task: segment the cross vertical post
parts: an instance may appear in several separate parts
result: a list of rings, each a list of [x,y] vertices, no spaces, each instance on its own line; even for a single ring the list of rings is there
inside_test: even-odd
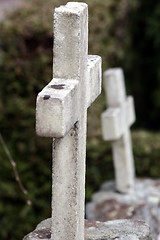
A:
[[[85,190],[85,166],[86,144],[86,131],[87,109],[90,105],[97,97],[101,91],[101,58],[98,56],[88,56],[88,9],[87,4],[83,3],[70,2],[63,6],[55,9],[54,20],[54,37],[53,60],[53,79],[38,95],[37,99],[36,116],[36,130],[38,135],[46,137],[53,137],[53,163],[52,178],[53,182],[52,187],[52,230],[51,239],[58,240],[66,239],[73,240],[84,240],[84,212]]]
[[[108,108],[102,115],[102,126],[103,138],[108,141],[112,141],[112,148],[116,179],[116,186],[117,190],[123,193],[128,193],[132,191],[134,187],[134,182],[135,174],[131,140],[130,131],[129,127],[133,124],[135,120],[134,102],[132,96],[126,96],[125,86],[124,81],[124,75],[122,69],[118,68],[114,68],[108,70],[104,72],[104,87],[106,94],[106,100]]]

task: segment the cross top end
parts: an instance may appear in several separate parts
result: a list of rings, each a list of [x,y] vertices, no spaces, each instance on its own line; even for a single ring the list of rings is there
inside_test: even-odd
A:
[[[79,2],[68,2],[67,4],[59,7],[55,9],[55,12],[60,12],[62,13],[67,12],[67,13],[69,12],[77,14],[77,13],[80,14],[80,11],[85,10],[83,9],[88,8],[87,4]]]
[[[124,81],[124,74],[122,69],[120,68],[113,68],[104,72],[103,77],[104,75],[104,88],[106,93],[106,97],[107,103],[109,107],[118,107],[125,101],[126,97],[126,93]]]
[[[82,67],[85,71],[85,65],[87,60],[88,50],[88,8],[87,4],[81,3],[69,2],[68,4],[55,9],[54,18],[54,36],[53,57],[54,55],[53,62],[53,77],[57,78],[76,79],[81,79],[82,71]],[[63,67],[61,66],[63,62]]]

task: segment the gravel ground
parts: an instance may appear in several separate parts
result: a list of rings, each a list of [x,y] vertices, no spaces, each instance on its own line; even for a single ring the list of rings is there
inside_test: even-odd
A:
[[[23,0],[0,0],[0,20],[4,19],[5,15],[7,12],[11,12],[15,10],[16,8],[22,4]]]

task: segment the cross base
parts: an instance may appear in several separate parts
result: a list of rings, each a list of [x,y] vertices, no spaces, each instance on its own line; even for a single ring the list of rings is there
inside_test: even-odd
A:
[[[150,240],[152,239],[150,233],[149,226],[142,221],[130,220],[119,220],[104,222],[93,221],[85,220],[85,239],[83,240],[112,240],[116,239],[131,240]],[[41,222],[34,231],[29,234],[22,239],[24,240],[51,240],[51,219],[48,219]]]

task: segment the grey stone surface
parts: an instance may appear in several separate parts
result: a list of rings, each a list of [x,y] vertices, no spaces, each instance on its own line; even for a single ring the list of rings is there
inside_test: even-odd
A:
[[[151,240],[152,238],[150,234],[150,231],[149,226],[142,221],[120,220],[112,221],[101,223],[97,221],[98,222],[94,222],[87,220],[85,220],[85,240]],[[31,233],[25,237],[24,238],[23,240],[39,240],[41,239],[46,240],[51,239],[51,219],[47,219],[38,225],[36,229]],[[64,239],[68,240],[67,238]]]
[[[135,184],[135,188],[133,192],[129,194],[123,194],[116,192],[115,186],[115,182],[111,181],[103,184],[100,191],[94,194],[91,202],[87,204],[86,209],[86,214],[88,219],[93,220],[98,220],[103,222],[112,220],[117,219],[127,219],[142,220],[149,224],[154,240],[160,240],[160,180],[142,179],[136,179]]]
[[[38,135],[45,137],[53,137],[53,168],[52,172],[53,176],[52,193],[52,220],[51,231],[52,239],[57,240],[65,239],[76,240],[84,240],[84,213],[85,191],[85,175],[86,141],[86,137],[87,109],[98,96],[101,91],[101,58],[98,56],[88,56],[88,6],[84,3],[69,2],[64,6],[55,9],[54,20],[53,77],[52,81],[38,94],[36,109],[36,131]]]
[[[106,94],[106,103],[108,107],[106,111],[102,113],[102,127],[103,139],[107,141],[111,141],[112,145],[113,158],[115,171],[116,181],[116,189],[123,193],[128,193],[132,190],[134,186],[134,182],[135,174],[132,147],[130,132],[130,126],[134,123],[135,119],[134,102],[132,96],[126,96],[123,70],[120,68],[113,68],[104,72],[104,87]]]

